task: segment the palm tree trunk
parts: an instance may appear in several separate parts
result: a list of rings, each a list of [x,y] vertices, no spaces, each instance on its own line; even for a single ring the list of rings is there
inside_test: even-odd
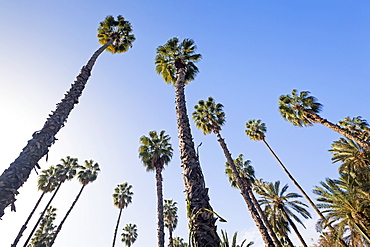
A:
[[[232,171],[234,178],[237,183],[243,197],[245,201],[253,219],[254,220],[257,227],[261,234],[266,246],[270,247],[274,247],[275,246],[266,228],[251,199],[237,170],[233,160],[225,142],[220,133],[218,130],[213,131],[217,136],[219,142]]]
[[[362,147],[368,150],[370,150],[370,144],[354,135],[353,135],[348,131],[342,128],[338,125],[330,122],[326,119],[322,118],[317,114],[307,112],[307,116],[311,119],[316,123],[318,123],[322,124],[327,127],[335,131],[349,139],[350,139],[356,142]]]
[[[247,192],[248,192],[251,199],[256,209],[266,228],[269,234],[274,242],[275,246],[280,247],[282,247],[281,244],[271,226],[271,225],[267,219],[258,202],[252,190],[251,185],[246,185]]]
[[[171,223],[168,228],[169,232],[169,247],[173,247],[173,231]]]
[[[216,219],[213,214],[213,210],[209,202],[208,190],[205,186],[205,182],[198,158],[196,154],[187,113],[184,89],[185,85],[185,69],[179,67],[177,80],[175,86],[177,124],[178,130],[179,146],[182,168],[183,166],[183,176],[185,187],[185,193],[188,206],[188,215],[191,226],[189,230],[194,237],[198,247],[219,247],[220,240],[217,234]]]
[[[27,247],[27,245],[30,240],[32,236],[36,230],[44,215],[54,198],[55,197],[63,182],[59,182],[59,183],[52,196],[47,204],[44,209],[35,225],[28,237],[26,241],[23,246],[23,247]]]
[[[46,194],[47,190],[44,190],[36,203],[33,209],[29,215],[25,222],[22,226],[16,238],[11,246],[12,247],[16,247],[19,241],[22,236],[24,231],[26,230],[28,223],[32,217],[37,208],[45,194]],[[50,184],[49,182],[48,187]]]
[[[65,95],[61,102],[57,104],[56,110],[50,114],[41,130],[34,132],[31,139],[23,149],[18,158],[4,171],[0,177],[0,218],[6,213],[4,211],[7,206],[12,205],[12,211],[15,211],[15,197],[18,193],[18,190],[28,178],[32,170],[40,159],[47,154],[51,145],[57,140],[55,137],[58,132],[64,125],[71,111],[78,102],[78,100],[89,78],[94,64],[99,55],[114,41],[112,40],[99,48],[92,56],[86,65],[82,67],[81,71],[72,85],[69,91]]]
[[[113,241],[112,246],[113,247],[115,246],[117,232],[118,230],[120,220],[123,208],[121,208],[120,207],[119,214],[116,225],[114,233]]]
[[[54,234],[52,239],[51,239],[48,247],[51,247],[54,243],[55,240],[61,229],[67,218],[71,212],[79,198],[83,191],[86,185],[82,185],[82,186],[79,193],[78,194],[75,199],[65,216],[57,228],[56,232]]]
[[[289,222],[290,226],[291,226],[298,237],[300,241],[303,245],[305,247],[307,247],[307,245],[297,228],[293,221],[290,218],[287,214],[285,210],[283,209],[282,208],[282,213],[283,213],[287,221]]]
[[[158,226],[157,233],[158,243],[158,247],[164,247],[164,224],[163,205],[163,194],[162,175],[161,173],[162,169],[158,167],[157,166],[155,170],[156,172],[156,180],[157,200],[157,214]]]
[[[300,185],[290,173],[278,157],[272,149],[264,138],[262,140],[271,153],[277,161],[287,175],[291,180],[293,183],[299,190],[310,204],[311,206],[323,221],[323,222],[327,222],[326,218],[325,217],[319,210],[316,206],[315,204],[303,189]],[[329,224],[331,223],[327,223],[328,228],[329,228],[332,233],[332,234],[336,235],[336,230]],[[347,245],[342,238],[339,238],[340,243],[343,247],[347,247]]]

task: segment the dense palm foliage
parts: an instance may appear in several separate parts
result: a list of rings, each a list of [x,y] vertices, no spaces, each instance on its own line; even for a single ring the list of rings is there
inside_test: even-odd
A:
[[[194,106],[195,110],[192,114],[195,123],[198,129],[202,130],[205,135],[210,133],[214,133],[216,135],[232,172],[233,177],[237,184],[245,201],[255,223],[261,234],[266,246],[274,246],[274,244],[269,233],[256,209],[256,207],[252,201],[244,183],[235,165],[230,153],[228,149],[225,141],[222,137],[220,131],[221,131],[221,127],[225,122],[225,114],[222,109],[223,105],[219,103],[216,103],[212,97],[208,97],[207,101],[201,100],[198,103],[198,105]]]
[[[11,205],[13,211],[15,211],[15,195],[18,194],[18,190],[28,178],[33,168],[38,166],[38,161],[49,152],[49,149],[56,140],[55,136],[64,125],[71,111],[78,102],[80,97],[91,74],[92,69],[99,55],[105,50],[115,53],[126,52],[135,39],[131,32],[132,31],[131,24],[120,15],[117,22],[112,16],[107,16],[104,21],[99,24],[98,33],[99,42],[103,45],[94,53],[85,66],[83,66],[80,73],[65,96],[57,106],[55,111],[50,114],[41,130],[34,132],[31,138],[18,157],[3,173],[0,177],[0,217],[4,216],[4,210],[7,206]]]
[[[199,68],[194,64],[201,59],[201,55],[196,53],[196,47],[194,41],[190,39],[184,39],[181,43],[178,38],[174,37],[161,46],[157,47],[157,54],[155,60],[156,72],[161,75],[165,82],[173,84],[175,88],[175,96],[177,123],[181,164],[183,171],[183,176],[185,187],[185,195],[188,206],[188,215],[191,228],[190,230],[194,236],[194,238],[199,247],[207,246],[212,247],[218,247],[220,241],[217,234],[216,219],[212,213],[213,210],[209,202],[208,190],[205,186],[205,182],[198,158],[196,154],[188,116],[187,112],[185,96],[185,85],[189,82],[195,79]]]
[[[126,246],[130,247],[136,240],[138,236],[137,230],[137,226],[134,224],[128,223],[123,229],[123,233],[121,234],[122,238],[121,240]]]
[[[56,211],[57,209],[50,206],[47,210],[45,215],[43,217],[38,229],[35,234],[33,238],[31,239],[31,243],[26,247],[48,247],[52,238],[52,237],[55,233],[55,229],[56,227],[53,223],[56,218]]]
[[[309,212],[304,208],[308,206],[307,205],[296,199],[302,197],[302,196],[296,193],[287,193],[288,185],[283,186],[280,190],[280,181],[276,181],[275,183],[264,182],[258,183],[258,187],[256,188],[256,192],[262,197],[259,201],[263,207],[266,214],[270,215],[269,219],[270,218],[275,217],[271,224],[277,233],[280,233],[281,237],[287,237],[287,232],[281,231],[283,230],[287,231],[288,227],[286,226],[289,225],[294,230],[301,242],[303,246],[307,246],[301,235],[298,230],[294,222],[295,221],[299,223],[304,227],[303,223],[300,219],[292,210],[293,210],[306,219],[311,217]]]
[[[140,139],[141,145],[139,149],[139,155],[147,171],[155,171],[157,194],[157,204],[158,230],[157,234],[158,238],[158,247],[164,247],[164,229],[163,206],[163,199],[162,170],[164,169],[164,165],[168,165],[171,159],[173,154],[173,150],[170,141],[171,138],[162,130],[159,134],[155,131],[150,131],[148,137],[143,135]]]
[[[132,198],[133,192],[131,192],[132,186],[125,182],[125,183],[117,185],[118,186],[114,189],[113,198],[114,204],[118,209],[119,207],[119,213],[114,233],[112,247],[114,247],[115,246],[116,238],[117,233],[121,216],[122,212],[122,210],[128,206],[132,201]]]
[[[168,229],[169,233],[169,247],[173,247],[173,232],[176,228],[178,223],[178,218],[177,211],[178,209],[176,205],[177,205],[177,202],[175,202],[171,199],[169,200],[164,200],[164,226]]]

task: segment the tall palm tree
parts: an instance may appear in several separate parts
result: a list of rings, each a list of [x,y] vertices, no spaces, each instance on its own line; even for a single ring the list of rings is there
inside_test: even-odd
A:
[[[295,198],[303,197],[296,193],[287,193],[288,185],[283,186],[280,191],[280,181],[276,181],[275,183],[263,182],[265,183],[259,183],[260,187],[257,188],[256,192],[262,197],[259,201],[263,206],[268,205],[267,209],[271,209],[275,212],[279,212],[279,213],[289,224],[293,229],[301,242],[303,246],[308,247],[293,221],[293,219],[304,227],[305,227],[303,223],[291,210],[292,209],[298,213],[306,219],[311,218],[310,214],[304,207],[308,206]],[[270,212],[265,209],[266,214]]]
[[[185,85],[196,78],[198,69],[194,63],[201,59],[201,55],[196,53],[196,47],[194,41],[190,39],[184,39],[181,43],[178,38],[174,37],[166,42],[167,43],[157,48],[157,54],[155,60],[156,72],[161,75],[166,83],[172,84],[175,88],[175,97],[177,121],[181,165],[183,168],[183,176],[185,187],[185,194],[188,206],[188,216],[191,227],[190,231],[194,236],[195,240],[200,247],[206,246],[213,247],[219,246],[220,240],[217,234],[217,228],[215,224],[217,218],[212,214],[213,210],[209,201],[208,190],[205,186],[205,180],[200,165],[198,156],[196,154],[188,117],[185,98]]]
[[[28,223],[39,205],[45,194],[51,192],[56,188],[57,184],[57,180],[55,174],[55,167],[51,165],[48,169],[42,170],[41,174],[39,175],[38,182],[38,190],[42,191],[42,193],[31,212],[25,222],[22,226],[20,230],[11,247],[16,247],[24,231],[26,230]]]
[[[197,128],[203,131],[204,135],[214,133],[217,137],[229,165],[232,171],[233,176],[238,186],[250,212],[255,223],[261,234],[266,246],[274,246],[274,244],[249,195],[240,176],[225,142],[220,133],[221,127],[225,122],[225,115],[222,109],[223,105],[219,103],[217,105],[213,98],[209,97],[207,101],[200,100],[196,106],[195,105],[195,110],[192,114],[193,118]]]
[[[52,196],[49,200],[35,225],[24,244],[24,247],[26,247],[31,238],[33,234],[36,230],[38,225],[39,224],[50,205],[58,192],[61,186],[65,181],[73,179],[76,174],[76,170],[78,166],[79,167],[77,158],[72,158],[68,155],[65,159],[61,158],[61,164],[57,164],[54,170],[55,175],[57,182],[56,188]]]
[[[122,238],[122,240],[121,240],[126,246],[130,247],[136,240],[138,236],[137,230],[137,226],[134,224],[129,223],[131,224],[126,224],[126,225],[123,229],[123,233],[121,234]]]
[[[358,239],[358,236],[362,236],[361,242],[365,241],[365,243],[370,244],[370,214],[368,209],[370,206],[370,201],[369,197],[363,197],[361,193],[358,191],[356,182],[352,177],[347,174],[342,174],[339,180],[334,180],[327,178],[324,182],[320,182],[320,186],[315,186],[313,192],[319,196],[316,201],[319,201],[318,207],[324,209],[323,213],[326,215],[327,221],[321,223],[325,224],[330,223],[335,224],[335,226],[341,236],[349,233],[350,239]]]
[[[113,197],[114,203],[115,206],[119,208],[119,213],[114,233],[113,242],[112,247],[114,247],[115,246],[116,238],[117,233],[121,216],[122,212],[123,209],[127,207],[131,202],[132,204],[132,198],[133,192],[131,192],[132,186],[133,185],[128,185],[126,181],[125,183],[117,185],[117,186],[114,191]]]
[[[277,247],[281,247],[281,244],[271,226],[271,225],[267,219],[265,214],[261,208],[253,192],[252,187],[256,179],[255,176],[255,172],[250,160],[243,161],[243,156],[241,153],[235,160],[234,158],[234,163],[238,172],[251,199],[258,213],[275,244]],[[226,162],[225,168],[225,172],[228,177],[231,186],[235,188],[239,188],[235,180],[231,169],[229,163]]]
[[[47,247],[49,244],[52,237],[55,232],[55,228],[58,227],[53,224],[53,223],[56,217],[56,211],[57,209],[50,206],[47,210],[45,217],[44,215],[43,217],[38,230],[37,230],[28,247]]]
[[[171,199],[169,200],[164,200],[164,225],[167,229],[168,227],[169,235],[169,247],[174,247],[173,242],[173,230],[175,230],[177,226],[178,220],[177,211],[178,209],[176,205],[177,205],[177,202],[175,202]]]
[[[301,127],[310,126],[316,123],[324,124],[323,125],[356,142],[364,148],[370,149],[370,144],[362,139],[353,134],[349,131],[343,128],[336,124],[334,124],[323,118],[318,115],[321,110],[322,106],[315,97],[308,95],[311,93],[308,91],[303,91],[299,93],[295,88],[291,94],[283,95],[279,96],[279,110],[281,114],[284,119],[290,122],[294,125]]]
[[[255,243],[252,241],[246,244],[247,239],[245,239],[240,243],[242,244],[238,245],[236,243],[238,232],[235,232],[233,236],[231,244],[228,238],[228,235],[226,231],[221,230],[222,238],[222,240],[221,247],[249,247],[253,245]],[[247,245],[244,245],[245,244]]]
[[[78,168],[82,169],[78,172],[78,179],[82,186],[79,192],[68,211],[56,230],[56,231],[52,238],[48,247],[51,247],[54,243],[54,242],[62,227],[81,195],[85,187],[90,183],[96,180],[99,172],[100,170],[98,163],[94,163],[94,161],[92,160],[85,160],[85,165]]]
[[[80,73],[63,99],[57,105],[56,110],[50,114],[41,130],[34,132],[32,137],[14,162],[10,164],[9,168],[4,171],[0,177],[0,217],[4,216],[4,211],[7,206],[11,205],[12,211],[15,211],[15,195],[18,194],[18,190],[28,178],[34,166],[39,167],[38,162],[43,156],[47,154],[51,145],[57,140],[55,136],[64,125],[71,111],[78,102],[84,88],[90,76],[94,64],[101,53],[105,50],[114,53],[126,52],[132,45],[132,43],[135,39],[131,33],[132,29],[130,22],[126,21],[123,16],[118,16],[116,21],[112,16],[107,16],[104,21],[100,23],[98,30],[99,43],[103,45],[94,53],[85,66],[83,66]]]
[[[266,139],[266,134],[267,128],[265,124],[260,119],[256,120],[254,119],[250,119],[246,124],[246,128],[245,132],[246,134],[251,140],[256,141],[262,141],[277,161],[278,163],[293,183],[298,189],[309,203],[322,220],[326,220],[324,216],[316,206],[315,204],[308,195],[305,191],[291,174],[276,154],[267,142]],[[334,235],[336,233],[335,229],[329,224],[328,223],[328,227]],[[340,240],[343,246],[346,246],[345,242],[341,239]]]
[[[164,169],[164,165],[168,165],[171,159],[173,154],[173,150],[170,142],[170,138],[163,129],[159,134],[155,131],[149,131],[149,137],[143,135],[140,139],[141,146],[139,148],[139,155],[147,171],[155,171],[157,194],[157,208],[158,230],[157,234],[159,247],[164,247],[164,230],[163,207],[163,199],[162,170]]]

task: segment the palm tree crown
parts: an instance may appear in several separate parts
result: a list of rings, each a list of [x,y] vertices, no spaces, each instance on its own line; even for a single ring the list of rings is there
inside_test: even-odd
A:
[[[132,198],[133,192],[129,191],[132,189],[132,185],[128,185],[128,184],[126,181],[125,183],[117,185],[117,186],[114,191],[113,197],[114,203],[114,205],[120,209],[126,208],[132,201]]]
[[[154,170],[158,168],[163,169],[163,166],[168,164],[172,158],[173,152],[172,145],[171,147],[170,140],[171,138],[167,135],[163,129],[159,134],[155,131],[149,131],[149,137],[143,135],[140,139],[141,145],[139,149],[139,155],[147,171]]]
[[[172,199],[168,200],[165,199],[164,202],[164,213],[165,223],[165,227],[170,228],[173,230],[177,227],[178,220],[177,211],[178,209],[176,205],[177,205],[177,202],[174,202]]]
[[[85,160],[85,166],[81,166],[78,168],[82,169],[78,172],[78,180],[81,184],[85,186],[91,182],[95,181],[97,178],[98,173],[100,170],[98,163],[94,163],[94,161],[92,160]]]
[[[201,59],[201,55],[195,53],[196,47],[192,39],[184,39],[181,43],[177,37],[174,37],[166,42],[163,46],[159,46],[157,49],[157,54],[155,60],[156,72],[161,75],[166,83],[176,84],[176,75],[179,68],[185,68],[185,83],[186,85],[189,81],[193,81],[199,71],[197,67],[194,63]]]
[[[320,112],[322,107],[321,103],[317,102],[317,100],[314,96],[310,96],[310,91],[303,91],[299,93],[295,88],[291,94],[283,95],[279,96],[279,110],[284,119],[290,122],[294,125],[302,127],[305,126],[309,126],[313,125],[313,121],[309,114],[316,114]]]
[[[197,128],[202,130],[204,135],[211,133],[215,131],[220,131],[222,126],[225,122],[225,114],[222,110],[223,106],[220,102],[216,104],[212,97],[208,97],[208,101],[201,100],[194,106],[195,110],[192,114],[192,116]]]
[[[246,184],[252,184],[255,179],[255,172],[250,160],[243,161],[243,154],[240,154],[235,160],[234,158],[234,163],[239,174]],[[237,182],[235,180],[231,169],[229,163],[226,162],[225,167],[225,172],[228,177],[230,183],[232,187],[238,188]]]
[[[137,229],[137,228],[136,224],[134,224],[128,223],[123,229],[123,233],[121,234],[122,238],[122,242],[127,246],[130,247],[136,240],[138,236]]]
[[[260,141],[265,139],[265,134],[267,130],[265,123],[263,123],[260,119],[256,120],[254,119],[250,119],[246,124],[246,128],[245,132],[248,137],[252,140],[256,141]]]
[[[130,22],[126,21],[123,16],[119,15],[116,21],[113,16],[107,16],[104,21],[100,22],[100,25],[98,29],[98,34],[97,36],[101,45],[104,45],[111,41],[111,44],[105,49],[113,54],[125,52],[132,47],[132,43],[136,40],[132,32],[132,27]]]

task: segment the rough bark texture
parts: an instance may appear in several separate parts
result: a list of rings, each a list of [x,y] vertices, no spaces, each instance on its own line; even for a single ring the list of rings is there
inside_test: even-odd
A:
[[[117,220],[115,229],[114,234],[112,246],[113,247],[115,246],[116,238],[118,229],[121,216],[123,208],[120,208],[118,218]]]
[[[265,139],[262,139],[262,140],[271,153],[277,161],[284,171],[294,184],[299,190],[310,204],[315,211],[320,217],[324,222],[327,222],[325,217],[319,210],[311,199],[299,184],[290,173],[278,157],[269,145]],[[329,224],[327,225],[329,229],[334,236],[336,235],[336,230]],[[343,239],[339,238],[339,241],[342,247],[347,247],[347,245],[344,241]]]
[[[209,202],[208,190],[205,186],[205,182],[198,158],[195,151],[194,144],[191,132],[190,125],[187,113],[184,89],[185,83],[185,72],[184,68],[180,68],[178,71],[177,81],[175,85],[177,125],[178,129],[179,146],[181,162],[183,169],[183,176],[185,187],[185,193],[188,206],[188,215],[191,228],[189,230],[194,237],[197,247],[219,247],[220,243],[220,240],[217,234],[217,228],[215,224],[216,220],[212,212],[213,210]]]
[[[157,214],[158,226],[157,233],[158,243],[158,247],[164,247],[164,224],[163,205],[163,194],[162,179],[161,168],[156,167],[155,171],[156,173],[156,180],[157,200]]]
[[[353,140],[354,141],[360,145],[362,147],[368,150],[370,150],[370,144],[367,142],[353,135],[348,131],[342,128],[338,125],[330,122],[326,119],[322,118],[318,115],[313,113],[307,113],[307,116],[311,119],[316,123],[318,123],[322,124],[327,127],[335,131],[349,139]]]
[[[59,182],[59,183],[52,196],[47,204],[44,209],[35,225],[28,237],[23,246],[23,247],[27,247],[28,242],[30,241],[33,235],[33,234],[36,230],[43,217],[50,205],[60,188],[63,182]]]
[[[248,192],[245,187],[243,181],[240,176],[237,170],[231,155],[224,140],[221,135],[219,131],[214,131],[217,136],[219,142],[223,150],[228,163],[229,163],[234,178],[237,183],[238,187],[241,191],[241,193],[245,201],[253,219],[254,220],[256,225],[262,236],[262,238],[266,246],[270,247],[274,247],[275,246],[264,224],[253,203],[250,197]]]
[[[23,149],[18,158],[4,171],[0,177],[0,217],[4,216],[4,211],[7,206],[12,205],[12,211],[15,211],[15,197],[18,193],[18,190],[28,178],[32,170],[40,159],[47,154],[51,145],[57,140],[55,137],[58,132],[64,125],[71,111],[78,102],[79,97],[80,97],[88,79],[90,76],[93,65],[98,57],[112,42],[108,42],[97,50],[90,59],[86,65],[82,67],[81,71],[72,85],[70,89],[65,95],[61,102],[57,104],[56,110],[52,112],[42,128],[42,129],[33,133],[32,138]]]
[[[61,229],[67,218],[70,214],[75,205],[83,191],[86,185],[83,185],[80,190],[80,191],[76,197],[68,211],[63,219],[57,228],[56,232],[54,234],[52,239],[51,239],[48,247],[50,247],[54,244],[55,240]]]

